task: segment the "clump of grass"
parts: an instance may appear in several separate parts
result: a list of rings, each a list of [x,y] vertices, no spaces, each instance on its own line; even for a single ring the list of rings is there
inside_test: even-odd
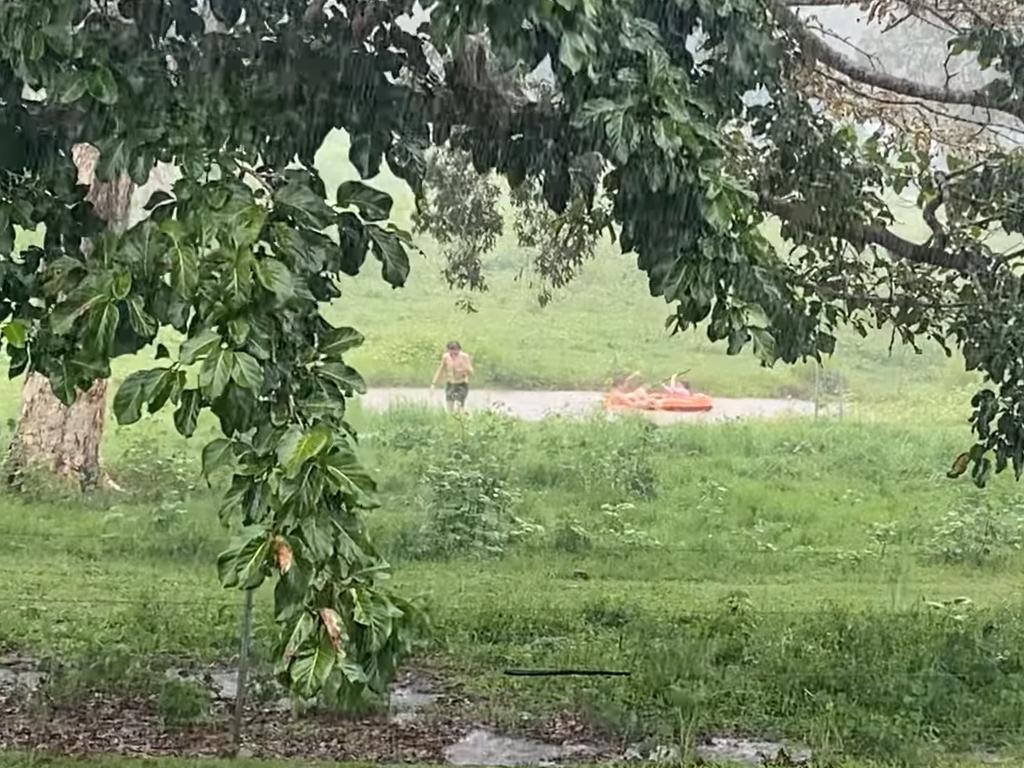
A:
[[[193,681],[169,679],[162,683],[158,698],[158,709],[165,724],[171,727],[183,727],[201,722],[209,715],[211,703],[211,693],[201,685]]]

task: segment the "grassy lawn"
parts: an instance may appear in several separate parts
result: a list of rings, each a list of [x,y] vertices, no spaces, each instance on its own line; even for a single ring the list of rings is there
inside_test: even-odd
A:
[[[368,460],[378,477],[385,506],[369,517],[375,536],[394,565],[396,585],[426,606],[433,625],[420,650],[477,702],[478,717],[509,729],[559,711],[576,711],[624,740],[716,733],[765,734],[799,740],[830,755],[923,760],[940,754],[1023,747],[1018,728],[1024,713],[1024,626],[1019,591],[1022,497],[1016,484],[1002,477],[984,492],[947,480],[941,471],[963,436],[961,428],[826,421],[654,429],[638,422],[522,424],[482,415],[463,427],[421,410],[399,410],[383,416],[357,416]],[[74,661],[59,684],[70,690],[131,680],[144,689],[162,667],[186,659],[205,662],[230,658],[237,646],[237,597],[217,588],[212,561],[228,535],[215,522],[216,493],[194,487],[195,451],[169,438],[166,425],[155,419],[135,429],[110,432],[112,470],[130,490],[125,498],[93,497],[69,512],[69,500],[47,494],[3,499],[0,528],[8,549],[2,568],[9,594],[0,622],[3,646]],[[466,532],[449,508],[478,492],[481,476],[509,495],[508,523]],[[508,679],[508,667],[580,667],[631,671],[621,680]],[[261,653],[270,645],[269,593],[262,593],[256,636]]]

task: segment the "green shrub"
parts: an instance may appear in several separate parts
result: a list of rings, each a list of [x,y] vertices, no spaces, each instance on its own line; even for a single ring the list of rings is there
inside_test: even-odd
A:
[[[552,542],[555,549],[566,552],[580,553],[590,550],[596,545],[608,548],[654,548],[660,546],[660,542],[645,531],[634,526],[628,519],[629,514],[636,509],[632,503],[620,503],[618,504],[603,504],[600,509],[601,515],[598,524],[589,528],[576,517],[564,517],[555,529]]]
[[[998,560],[1020,550],[1024,539],[1024,516],[1020,507],[994,509],[990,499],[986,498],[974,502],[965,501],[949,512],[934,526],[927,547],[934,557],[946,563],[980,566],[994,560]]]
[[[490,457],[476,458],[461,450],[455,450],[444,464],[428,467],[425,477],[427,521],[418,534],[415,550],[422,556],[448,557],[459,555],[500,555],[510,541],[517,522],[512,512],[520,497],[518,493],[506,480],[498,461]]]
[[[166,726],[180,727],[200,722],[209,715],[211,697],[209,691],[196,682],[187,680],[166,680],[161,687],[158,702],[159,711]]]

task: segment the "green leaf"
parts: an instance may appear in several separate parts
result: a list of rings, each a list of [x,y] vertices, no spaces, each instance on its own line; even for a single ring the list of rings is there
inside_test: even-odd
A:
[[[353,588],[349,590],[353,603],[353,619],[356,623],[368,628],[370,636],[370,649],[375,651],[381,649],[387,642],[392,631],[392,617],[386,606],[373,599],[373,593],[365,589]]]
[[[984,457],[976,461],[972,470],[972,477],[977,488],[985,488],[991,475],[992,463],[988,457]]]
[[[382,275],[385,281],[395,288],[404,286],[410,271],[410,263],[403,239],[403,234],[393,228],[384,229],[375,225],[369,225],[366,229],[373,245],[374,254],[382,265]]]
[[[9,322],[3,326],[3,335],[10,346],[20,349],[24,349],[27,343],[28,335],[28,326],[24,321],[15,319]]]
[[[318,425],[304,433],[296,427],[291,428],[283,437],[278,447],[278,460],[281,464],[287,477],[295,477],[305,462],[319,455],[330,445],[332,436],[329,428],[323,425]]]
[[[50,388],[53,393],[64,405],[69,406],[73,404],[77,395],[77,388],[75,379],[66,363],[61,365],[58,371],[49,375]]]
[[[306,546],[316,559],[326,560],[334,553],[334,543],[331,533],[331,522],[313,517],[304,517],[300,523],[300,530]]]
[[[371,507],[376,506],[373,496],[376,490],[376,483],[368,472],[351,452],[343,451],[332,455],[324,465],[325,474],[329,483],[340,493],[348,497],[349,501],[365,507]]]
[[[96,178],[102,181],[111,181],[126,172],[129,159],[126,142],[121,139],[114,138],[100,142],[100,153],[95,172]]]
[[[315,632],[317,624],[313,615],[307,611],[303,611],[297,620],[289,635],[284,647],[282,655],[285,662],[289,662],[295,657],[299,650]]]
[[[12,252],[15,246],[15,232],[14,227],[10,220],[9,207],[0,204],[0,255],[5,256],[9,256]]]
[[[200,278],[199,273],[199,257],[197,252],[187,244],[176,242],[173,249],[173,258],[171,278],[171,286],[184,298],[191,298],[198,287]],[[177,223],[173,220],[169,220],[163,224],[170,222]]]
[[[294,294],[294,283],[292,274],[282,262],[272,258],[265,258],[257,261],[255,270],[257,279],[264,288],[283,300],[291,298]]]
[[[186,381],[186,375],[184,371],[176,371],[169,369],[163,369],[162,373],[158,380],[153,384],[149,399],[147,410],[152,414],[161,410],[168,400],[177,400],[184,388]]]
[[[213,402],[211,409],[218,418],[224,434],[231,435],[248,431],[253,425],[253,418],[256,411],[258,392],[241,386],[231,381],[227,386],[223,395]],[[238,371],[236,366],[232,374]]]
[[[364,343],[365,337],[358,331],[349,327],[341,327],[332,329],[323,335],[319,345],[319,350],[325,357],[339,357],[349,350],[359,347]]]
[[[210,8],[216,18],[225,24],[229,28],[237,24],[241,17],[242,11],[242,0],[211,0]]]
[[[89,77],[80,72],[75,71],[69,73],[61,79],[59,88],[56,93],[56,99],[58,103],[66,105],[79,101],[87,92],[89,88]]]
[[[380,153],[375,151],[371,136],[367,134],[361,134],[352,138],[349,153],[349,160],[355,167],[361,178],[366,179],[377,175],[380,169],[381,157]]]
[[[132,373],[122,382],[115,395],[113,402],[113,410],[119,424],[126,425],[135,423],[141,419],[142,409],[152,396],[154,388],[166,369],[152,369]]]
[[[128,173],[133,183],[140,187],[145,185],[148,181],[151,173],[155,164],[155,158],[147,151],[140,149],[133,154],[128,169]]]
[[[228,329],[231,340],[235,345],[240,346],[244,344],[248,338],[251,330],[251,325],[246,317],[235,317],[230,320],[228,324]]]
[[[226,551],[219,556],[217,566],[221,584],[226,587],[236,587],[247,590],[254,589],[264,581],[267,574],[271,549],[271,538],[265,531],[261,531],[240,546]]]
[[[87,89],[90,95],[98,101],[109,106],[118,102],[118,87],[112,72],[104,65],[99,65],[88,76]]]
[[[231,375],[232,379],[241,387],[258,392],[262,390],[264,379],[262,368],[254,357],[244,352],[234,352],[234,365]]]
[[[314,370],[318,375],[338,385],[346,394],[351,395],[352,393],[365,394],[367,390],[366,383],[360,374],[353,368],[343,363],[335,362],[329,362]]]
[[[102,357],[109,355],[114,342],[120,320],[120,312],[114,303],[107,303],[99,313],[92,316],[90,324],[90,336],[88,346],[98,355]]]
[[[220,438],[206,445],[203,450],[201,460],[202,474],[208,478],[212,473],[221,468],[232,464],[234,460],[233,444],[231,440]]]
[[[156,335],[158,329],[155,319],[148,314],[144,309],[143,300],[138,296],[132,296],[127,302],[129,324],[136,334],[146,339],[150,339]]]
[[[366,221],[383,221],[390,217],[393,204],[391,196],[360,181],[349,181],[341,184],[338,189],[337,198],[338,205],[342,207],[355,207]]]
[[[216,399],[222,395],[231,379],[235,361],[234,352],[218,348],[208,354],[199,372],[199,386],[210,399]]]
[[[183,437],[190,437],[194,434],[197,424],[198,417],[202,403],[202,394],[197,390],[191,389],[182,392],[179,405],[174,414],[173,418],[176,429]]]
[[[342,661],[341,669],[345,677],[350,683],[357,684],[365,684],[369,682],[369,678],[363,666],[346,654]]]
[[[112,284],[112,292],[111,297],[115,300],[124,300],[130,292],[132,287],[132,278],[131,274],[125,271],[121,271],[115,275]]]
[[[337,661],[338,655],[330,640],[325,634],[321,639],[317,646],[310,651],[297,656],[292,664],[290,672],[293,692],[304,698],[312,698],[321,690],[334,668]]]
[[[215,349],[219,348],[222,342],[220,335],[212,329],[205,329],[195,336],[188,339],[182,343],[179,354],[179,360],[184,365],[190,365],[194,363],[201,357],[207,355]]]
[[[50,317],[51,330],[58,335],[66,335],[71,332],[76,321],[83,315],[88,312],[94,307],[106,301],[107,297],[102,292],[92,292],[89,286],[83,286],[72,293],[67,300],[55,307]]]
[[[563,30],[559,52],[559,60],[571,73],[576,74],[584,67],[589,52],[586,40],[578,33]]]
[[[225,224],[228,238],[238,250],[250,251],[253,245],[259,241],[267,219],[267,211],[265,207],[253,202],[238,200],[233,200],[226,208],[219,212]]]
[[[334,223],[335,213],[322,197],[313,190],[308,184],[298,180],[292,180],[274,193],[274,200],[277,205],[290,215],[302,226],[318,230],[322,230]]]

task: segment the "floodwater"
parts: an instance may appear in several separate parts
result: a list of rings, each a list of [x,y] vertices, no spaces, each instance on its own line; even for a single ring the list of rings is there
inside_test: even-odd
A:
[[[471,731],[461,740],[444,749],[445,761],[454,766],[508,766],[549,765],[565,761],[581,761],[594,754],[593,750],[585,745],[555,745],[524,738],[505,736],[483,728]]]
[[[0,657],[0,689],[5,688],[20,690],[31,693],[39,689],[44,681],[44,676],[39,667],[39,663],[34,659],[30,657],[12,655]]]
[[[604,393],[581,391],[528,391],[472,389],[466,407],[471,411],[497,411],[528,421],[537,421],[554,416],[574,418],[587,418],[604,412],[603,403]],[[713,410],[705,413],[629,412],[640,414],[659,424],[690,422],[721,422],[745,419],[766,419],[814,415],[815,408],[812,402],[788,399],[743,399],[715,398]],[[389,388],[374,388],[360,400],[364,408],[373,411],[383,411],[401,404],[444,407],[444,390]]]

